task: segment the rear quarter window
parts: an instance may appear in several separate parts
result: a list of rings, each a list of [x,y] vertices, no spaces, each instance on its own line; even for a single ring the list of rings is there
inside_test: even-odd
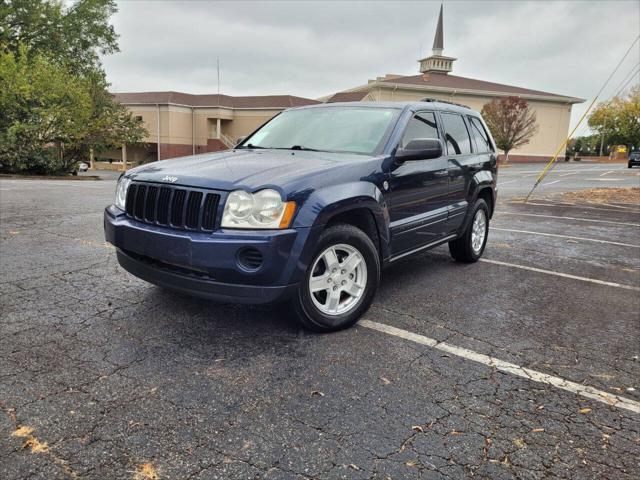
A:
[[[461,114],[448,113],[442,112],[441,116],[445,133],[445,137],[447,152],[450,155],[462,155],[471,153],[471,140],[463,118]]]
[[[480,153],[484,153],[493,152],[493,148],[491,143],[490,138],[481,121],[477,117],[468,116],[467,118],[469,122],[472,137],[473,137],[476,148],[476,152]]]

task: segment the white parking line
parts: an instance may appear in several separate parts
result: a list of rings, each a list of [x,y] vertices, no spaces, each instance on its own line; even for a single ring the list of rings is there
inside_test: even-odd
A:
[[[592,242],[615,245],[636,248],[640,248],[640,245],[629,244],[625,243],[590,238],[548,233],[523,230],[509,229],[492,226],[490,230],[495,230],[508,232],[528,234],[533,235],[537,235],[551,237],[555,237],[576,240]]]
[[[498,182],[498,186],[500,186],[510,183],[516,182],[520,180],[521,179],[514,179],[516,180],[511,180],[504,182]]]
[[[563,180],[555,180],[555,181],[544,183],[544,185],[550,185],[558,183],[562,181]]]
[[[618,178],[586,178],[585,181],[600,181],[615,182],[619,182],[624,181],[624,179]]]
[[[609,170],[611,171],[608,171],[604,173],[601,174],[600,177],[605,176],[609,174],[614,172],[614,170]]]
[[[588,202],[589,205],[563,202],[547,203],[537,203],[533,201],[529,201],[527,202],[514,200],[509,203],[513,204],[517,204],[552,207],[565,208],[574,208],[589,209],[603,211],[621,211],[621,213],[640,213],[640,211],[635,204],[630,204],[628,207],[604,203],[592,202]],[[600,206],[613,207],[611,208],[601,208]],[[624,212],[624,210],[633,210],[630,212]]]
[[[640,213],[640,205],[636,204],[631,204],[627,203],[628,206],[619,205],[606,203],[592,202],[591,201],[587,203],[589,203],[593,205],[612,207],[615,209],[624,210],[632,210],[631,214],[632,213]]]
[[[640,287],[611,282],[585,277],[578,276],[550,270],[543,269],[505,262],[482,258],[479,261],[487,263],[530,271],[566,278],[607,286],[640,292]]]
[[[583,168],[574,170],[561,168],[552,170],[555,173],[575,173],[577,174],[587,172],[600,171],[602,172],[611,170],[611,167],[605,168],[595,167],[590,168]],[[543,170],[544,166],[540,166],[542,167],[538,170],[526,170],[518,171],[520,170],[499,169],[501,175],[509,175],[532,174],[539,174]],[[615,170],[618,171],[622,171],[626,170],[626,167],[621,167]]]
[[[640,224],[635,223],[621,222],[610,221],[590,219],[574,217],[560,216],[547,215],[539,214],[523,213],[513,212],[499,212],[498,215],[508,215],[527,216],[547,218],[554,218],[559,219],[581,221],[588,222],[609,224],[629,226],[640,227]]]
[[[636,413],[640,413],[640,403],[633,400],[608,393],[589,386],[582,385],[565,379],[533,370],[464,348],[456,346],[405,330],[369,320],[363,319],[358,324],[364,327],[443,351],[449,354],[473,361],[497,370],[540,383],[547,384],[566,391],[609,405]]]

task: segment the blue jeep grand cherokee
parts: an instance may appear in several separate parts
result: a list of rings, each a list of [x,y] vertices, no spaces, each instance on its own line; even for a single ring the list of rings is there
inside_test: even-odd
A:
[[[413,103],[337,103],[290,109],[276,116],[229,151],[192,156],[144,165],[127,172],[118,182],[115,203],[104,210],[105,238],[116,247],[119,264],[133,275],[162,287],[225,302],[262,303],[290,300],[302,324],[315,331],[332,331],[352,326],[371,304],[384,265],[447,242],[453,259],[464,262],[476,262],[483,252],[496,199],[496,146],[479,114],[463,106],[428,99]]]

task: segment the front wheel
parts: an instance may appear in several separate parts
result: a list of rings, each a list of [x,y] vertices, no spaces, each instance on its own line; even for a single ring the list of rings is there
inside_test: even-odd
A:
[[[327,332],[339,330],[353,326],[368,309],[373,299],[378,286],[380,274],[380,262],[376,247],[366,233],[351,225],[339,224],[331,227],[323,232],[318,242],[315,254],[293,300],[295,310],[300,321],[305,327],[318,332]]]
[[[482,199],[478,199],[474,205],[472,212],[472,219],[465,231],[458,239],[449,242],[449,248],[451,256],[458,262],[472,263],[477,261],[481,257],[486,245],[488,235],[489,221],[489,211],[486,202]]]

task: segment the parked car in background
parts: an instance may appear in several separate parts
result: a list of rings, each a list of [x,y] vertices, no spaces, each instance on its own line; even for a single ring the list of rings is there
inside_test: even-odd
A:
[[[303,325],[317,331],[332,331],[352,326],[370,306],[378,287],[382,267],[447,242],[454,260],[475,263],[483,253],[496,200],[497,160],[495,143],[479,114],[464,106],[428,100],[410,103],[336,103],[289,109],[272,119],[229,151],[205,154],[152,163],[130,170],[118,180],[115,204],[106,208],[104,216],[105,239],[117,247],[118,262],[132,274],[162,287],[225,302],[264,303],[289,300]]]
[[[633,166],[640,165],[640,151],[634,151],[629,154],[628,161],[628,168],[632,168]]]
[[[79,171],[80,172],[87,172],[89,168],[89,166],[88,164],[83,162],[79,162],[76,166],[75,170],[71,171],[72,175],[77,175]]]

